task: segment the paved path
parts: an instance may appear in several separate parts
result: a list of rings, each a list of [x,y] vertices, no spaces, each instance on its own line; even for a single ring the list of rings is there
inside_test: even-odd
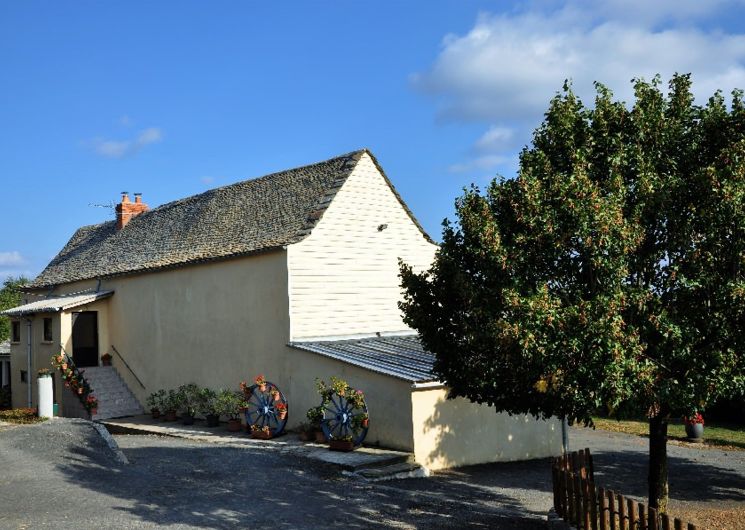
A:
[[[531,496],[530,485],[516,478],[524,471],[547,468],[546,463],[506,465],[503,475],[514,478],[495,484],[489,479],[497,468],[484,467],[446,474],[433,479],[418,479],[372,484],[342,476],[336,467],[313,460],[294,458],[277,451],[156,436],[126,435],[115,437],[130,464],[121,465],[91,425],[80,420],[55,420],[38,425],[20,426],[0,432],[0,521],[0,528],[228,528],[449,528],[544,529],[544,503],[524,502]]]
[[[674,515],[705,526],[712,529],[745,530],[745,452],[701,447],[695,444],[668,443],[668,454],[670,498],[669,512]],[[646,503],[647,491],[648,438],[620,433],[580,428],[572,428],[570,434],[570,445],[572,450],[589,447],[593,455],[597,483]]]
[[[225,528],[455,528],[532,529],[545,528],[544,516],[551,504],[549,464],[547,460],[477,466],[439,473],[428,479],[412,479],[372,484],[342,476],[336,467],[276,451],[159,436],[126,435],[114,437],[131,464],[122,465],[88,421],[59,419],[36,425],[11,427],[0,432],[0,529],[9,528]],[[745,493],[745,453],[670,446],[672,508],[725,513],[723,526],[709,525],[714,528],[738,528]],[[591,447],[599,482],[630,495],[645,497],[646,439],[628,435],[572,429],[570,440],[574,448]]]

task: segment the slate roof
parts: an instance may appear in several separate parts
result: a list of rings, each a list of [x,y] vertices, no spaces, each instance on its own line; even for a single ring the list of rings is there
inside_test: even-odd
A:
[[[366,150],[360,150],[325,161],[226,186],[160,206],[133,218],[124,229],[117,231],[116,220],[80,228],[60,252],[28,287],[32,289],[49,287],[81,280],[156,270],[272,250],[300,241],[313,229],[364,153],[370,155],[400,202],[424,236],[431,241],[401,199],[371,153]]]
[[[407,335],[405,336],[388,336],[346,340],[330,341],[301,341],[289,343],[291,347],[339,360],[376,372],[388,375],[414,383],[428,382],[437,380],[433,373],[434,356],[423,348],[417,335]]]
[[[68,295],[50,297],[15,307],[2,312],[0,314],[15,317],[32,314],[41,313],[57,312],[85,305],[101,299],[108,298],[114,294],[113,290],[107,291],[90,291]]]

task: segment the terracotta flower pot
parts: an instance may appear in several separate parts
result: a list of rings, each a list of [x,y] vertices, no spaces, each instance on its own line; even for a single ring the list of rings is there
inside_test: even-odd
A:
[[[278,417],[280,420],[284,420],[287,416],[287,411],[285,410],[283,411],[279,411],[278,413]]]
[[[267,384],[259,384],[258,387],[259,391],[263,393],[264,392],[266,392],[267,388]]]
[[[369,426],[369,418],[364,418],[361,423],[362,427],[364,428],[368,428]]]
[[[333,440],[333,439],[329,441],[329,448],[333,451],[349,452],[355,449],[354,443],[352,441],[344,440]]]
[[[298,433],[298,434],[300,441],[307,442],[314,440],[314,433],[306,431],[302,431]]]
[[[271,432],[267,433],[263,431],[252,431],[251,433],[251,437],[256,439],[260,439],[267,440],[272,438],[272,434]]]
[[[326,443],[326,437],[322,430],[317,430],[319,431],[315,431],[315,441],[319,443]]]
[[[240,432],[241,430],[241,424],[240,420],[236,419],[230,419],[228,422],[227,426],[227,430],[231,432]]]
[[[281,399],[281,395],[278,393],[274,394],[273,393],[274,400],[275,402],[279,402]]]
[[[90,410],[90,415],[92,416],[97,414],[97,410],[98,409],[94,408]]]
[[[158,408],[152,408],[151,410],[151,414],[153,419],[157,419],[161,416],[160,411]]]
[[[167,422],[173,422],[177,420],[177,418],[176,411],[166,411],[163,420]]]

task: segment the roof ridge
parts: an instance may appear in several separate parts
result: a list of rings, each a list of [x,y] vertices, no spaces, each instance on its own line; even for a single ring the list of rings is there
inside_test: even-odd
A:
[[[278,177],[294,171],[298,171],[328,163],[345,158],[350,159],[354,156],[365,152],[370,153],[366,147],[358,150],[312,163],[298,166],[277,171],[256,177],[241,180],[206,190],[202,192],[170,201],[157,206],[144,212],[136,217],[140,217],[151,212],[169,207],[200,197],[219,191],[245,184],[252,183]]]

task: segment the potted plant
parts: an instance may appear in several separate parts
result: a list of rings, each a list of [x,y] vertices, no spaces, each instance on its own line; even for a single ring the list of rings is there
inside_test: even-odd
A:
[[[228,430],[232,432],[239,432],[241,429],[241,423],[239,419],[239,415],[244,404],[243,394],[229,389],[223,389],[218,393],[217,400],[217,410],[219,410],[220,414],[228,417]]]
[[[281,400],[281,395],[278,389],[273,387],[270,393],[273,399],[273,401],[277,402]]]
[[[698,412],[693,416],[683,418],[687,437],[689,442],[699,442],[703,441],[704,427],[704,417]]]
[[[260,392],[266,392],[267,388],[267,382],[263,374],[261,374],[256,377],[254,381],[256,385],[257,385]]]
[[[101,357],[102,365],[105,366],[111,366],[112,362],[112,358],[111,354],[107,353],[104,353]]]
[[[182,385],[177,390],[179,404],[179,408],[182,413],[181,417],[183,425],[192,425],[194,422],[194,417],[199,409],[200,389],[196,384],[192,383],[188,384]]]
[[[351,435],[347,435],[339,438],[333,438],[329,440],[329,447],[332,451],[336,451],[349,452],[354,450],[355,446]]]
[[[285,420],[287,416],[288,411],[287,408],[287,404],[282,402],[277,402],[274,406],[277,416],[279,420]]]
[[[150,411],[153,419],[159,418],[161,413],[161,408],[165,408],[164,406],[165,400],[167,395],[165,390],[161,389],[152,393],[148,396],[146,400],[146,404]]]
[[[316,428],[311,424],[307,422],[304,422],[299,425],[298,430],[298,435],[300,440],[304,442],[315,441],[315,436]]]
[[[252,438],[261,439],[271,439],[272,435],[271,431],[268,425],[262,426],[255,425],[251,425],[250,428]]]
[[[215,427],[219,426],[219,415],[220,417],[219,405],[217,399],[217,392],[208,388],[202,388],[200,391],[200,412],[205,415],[206,423],[208,427]]]
[[[164,412],[163,421],[170,422],[177,420],[177,411],[180,405],[179,396],[176,390],[170,388],[167,392],[163,401]]]
[[[324,417],[324,405],[320,405],[315,407],[312,407],[307,411],[306,416],[315,434],[315,440],[320,443],[326,443],[326,438],[321,427],[321,423]]]

